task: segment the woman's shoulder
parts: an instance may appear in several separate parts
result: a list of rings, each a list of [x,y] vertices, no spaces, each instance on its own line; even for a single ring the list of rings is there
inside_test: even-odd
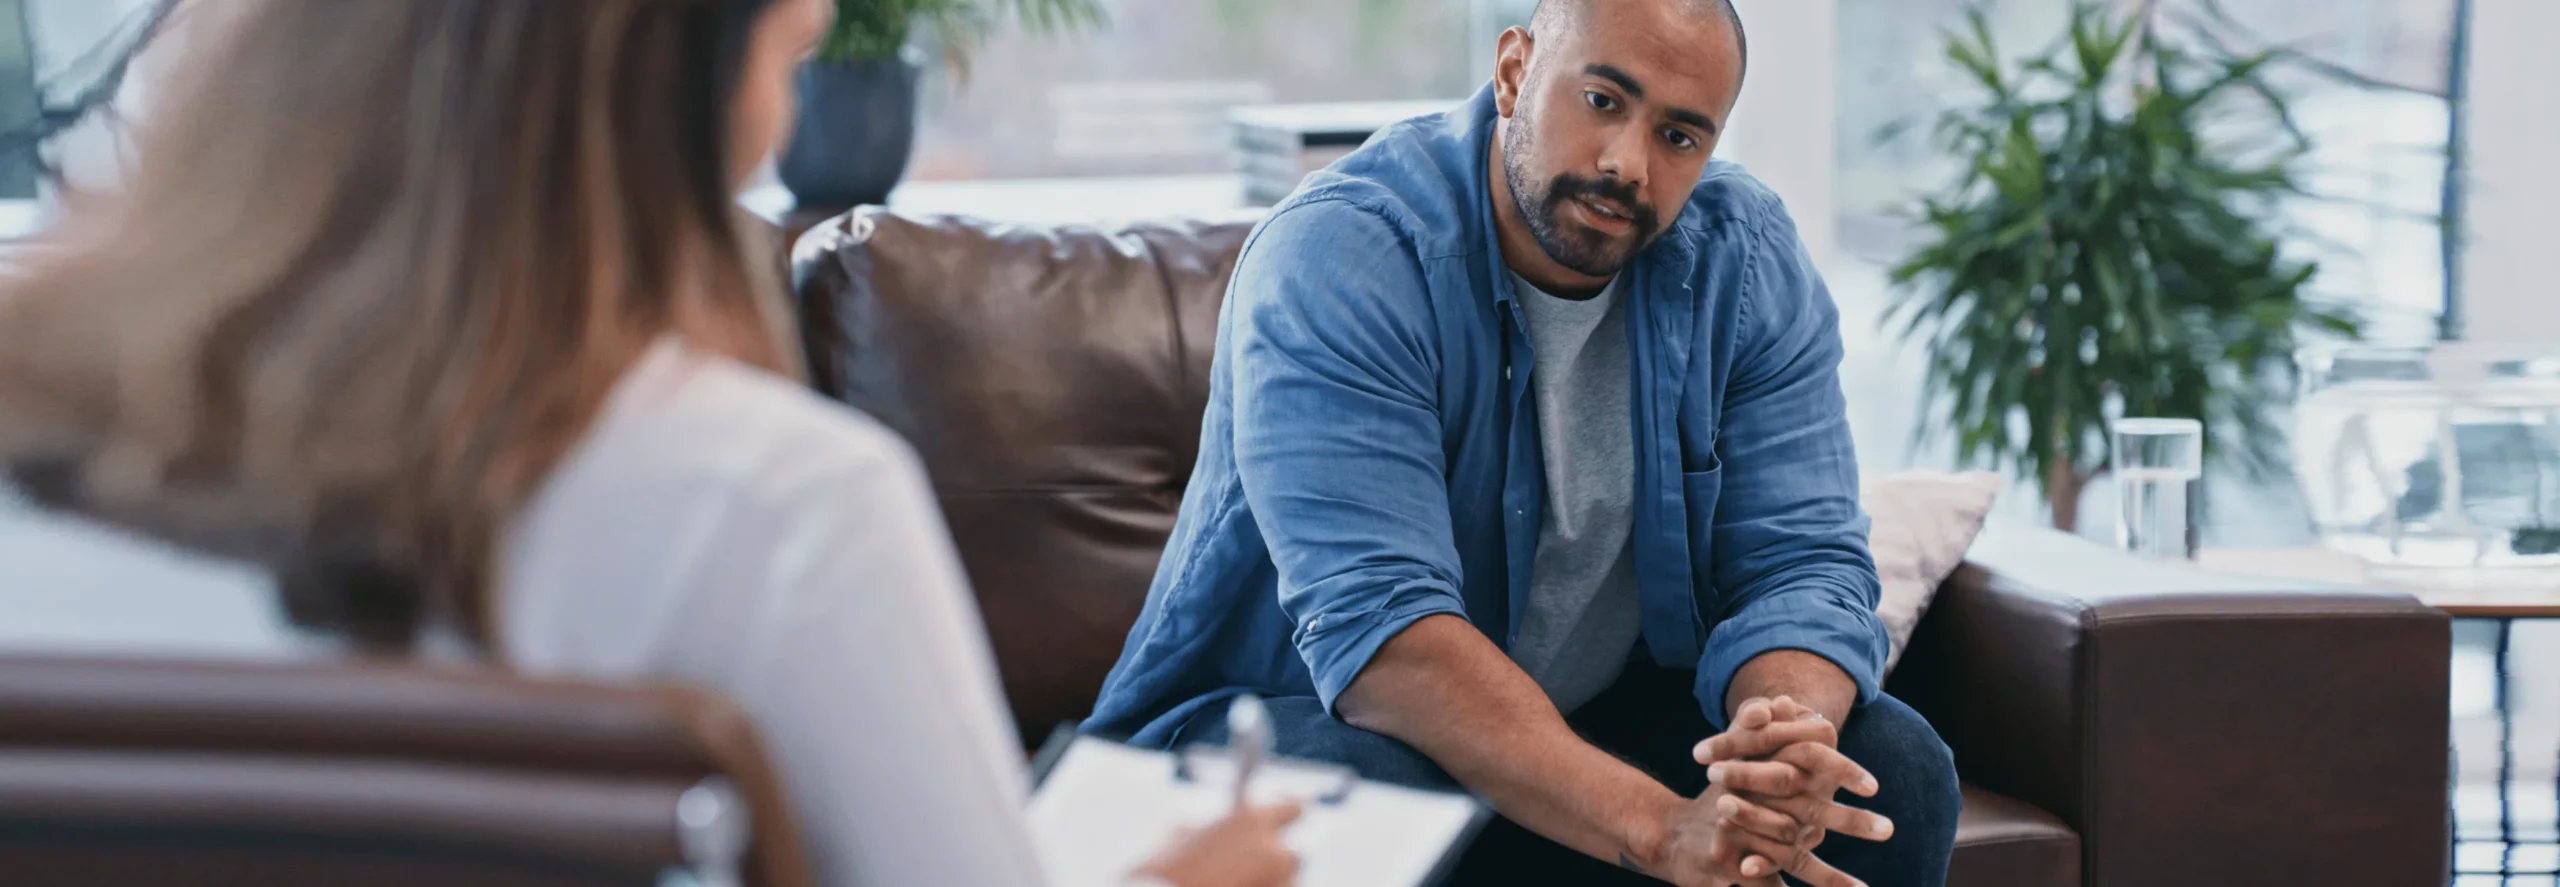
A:
[[[819,478],[908,473],[921,470],[908,444],[892,430],[853,408],[825,398],[797,382],[730,359],[693,350],[671,340],[658,346],[630,371],[597,421],[581,455],[614,464],[626,480],[655,477],[736,484],[740,492],[778,494],[794,491]]]
[[[724,646],[753,634],[747,615],[771,608],[769,573],[872,535],[936,523],[930,491],[912,451],[891,431],[868,417],[763,370],[672,344],[661,344],[627,374],[581,444],[559,463],[536,496],[515,517],[504,567],[507,641],[520,667],[609,678],[662,673],[706,681],[719,676],[708,662],[727,658],[695,648]]]

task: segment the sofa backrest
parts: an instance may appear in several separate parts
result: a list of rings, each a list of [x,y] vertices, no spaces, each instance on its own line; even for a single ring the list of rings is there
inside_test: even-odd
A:
[[[1008,226],[952,217],[911,218],[868,207],[812,229],[795,248],[794,276],[814,384],[902,433],[924,460],[981,605],[1017,723],[1029,743],[1088,712],[1144,600],[1196,458],[1220,305],[1252,220],[1171,222],[1110,228]]]

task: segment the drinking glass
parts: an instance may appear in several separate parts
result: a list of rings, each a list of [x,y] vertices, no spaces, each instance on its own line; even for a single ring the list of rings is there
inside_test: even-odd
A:
[[[2120,492],[2118,545],[2124,550],[2142,556],[2165,559],[2193,560],[2198,550],[2195,489],[2202,475],[2202,426],[2198,420],[2175,418],[2124,418],[2111,423],[2114,446],[2111,468]]]

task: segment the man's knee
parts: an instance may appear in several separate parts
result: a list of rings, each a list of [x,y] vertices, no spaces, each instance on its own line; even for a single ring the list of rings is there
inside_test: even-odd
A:
[[[1841,734],[1840,751],[1875,775],[1884,788],[1873,806],[1897,823],[1897,828],[1932,827],[1951,836],[1961,805],[1961,791],[1950,750],[1925,718],[1901,702],[1887,696],[1859,709]]]

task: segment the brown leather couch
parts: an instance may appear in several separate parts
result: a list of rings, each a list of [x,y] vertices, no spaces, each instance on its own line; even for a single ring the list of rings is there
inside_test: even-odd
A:
[[[1951,883],[1965,887],[2233,885],[2442,885],[2447,869],[2448,619],[2404,596],[2248,580],[2141,562],[2051,532],[1993,532],[1943,589],[1889,688],[1928,716],[1955,750],[1967,797]],[[795,274],[815,382],[907,435],[925,459],[975,585],[1026,743],[1087,712],[1141,605],[1195,459],[1220,302],[1251,219],[1052,229],[897,216],[869,208],[816,227],[797,245]]]
[[[720,700],[689,691],[522,681],[488,672],[388,666],[250,665],[20,656],[0,659],[0,884],[24,887],[191,885],[198,887],[647,887],[679,883],[809,887],[783,794],[744,719]]]

